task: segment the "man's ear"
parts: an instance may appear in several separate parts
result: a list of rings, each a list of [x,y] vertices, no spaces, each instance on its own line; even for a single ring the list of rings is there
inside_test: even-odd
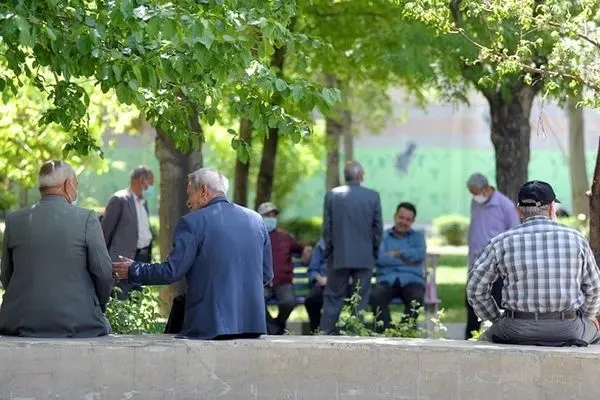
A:
[[[524,216],[522,207],[517,207],[517,209],[518,215],[521,220],[523,220]]]

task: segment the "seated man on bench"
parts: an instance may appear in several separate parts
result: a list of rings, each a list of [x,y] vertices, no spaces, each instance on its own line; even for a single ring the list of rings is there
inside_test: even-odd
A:
[[[600,335],[597,317],[600,312],[600,274],[593,254],[587,241],[580,232],[553,221],[556,216],[556,197],[551,185],[540,181],[531,181],[522,186],[518,194],[518,209],[522,224],[495,237],[491,241],[475,261],[468,278],[467,291],[468,300],[477,315],[483,320],[490,320],[493,324],[480,336],[479,340],[526,345],[559,346],[583,346],[599,342]],[[492,296],[492,285],[498,278],[503,280],[502,297],[503,314]]]
[[[410,203],[400,203],[397,207],[394,217],[394,227],[384,232],[382,243],[380,247],[376,268],[377,283],[372,290],[370,301],[371,307],[376,317],[376,330],[382,331],[390,327],[391,319],[389,305],[394,298],[400,298],[404,304],[404,315],[403,322],[407,322],[411,318],[414,322],[418,316],[416,309],[424,303],[425,289],[425,281],[423,264],[426,259],[426,244],[424,234],[411,229],[417,213],[414,205]],[[412,304],[416,301],[416,306]],[[378,323],[382,321],[382,326]]]
[[[285,332],[287,319],[288,319],[296,304],[292,281],[293,281],[293,272],[292,255],[296,254],[301,255],[304,263],[307,263],[311,249],[309,246],[305,247],[296,241],[292,235],[285,231],[277,228],[277,217],[279,213],[278,209],[273,203],[265,202],[258,207],[258,212],[262,217],[270,237],[272,251],[273,269],[274,277],[272,285],[265,287],[265,307],[268,300],[273,297],[277,300],[279,310],[276,318],[272,317],[267,308],[266,312],[267,326],[267,331],[269,335],[281,335]]]

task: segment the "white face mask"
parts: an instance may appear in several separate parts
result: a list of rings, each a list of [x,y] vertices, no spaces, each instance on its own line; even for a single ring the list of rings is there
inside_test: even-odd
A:
[[[75,198],[70,201],[71,206],[72,205],[76,205],[77,204],[78,196],[78,189],[73,186],[75,185],[71,184],[75,190]]]
[[[481,194],[479,195],[474,195],[473,198],[474,201],[479,204],[484,204],[488,199],[485,195],[481,195]]]

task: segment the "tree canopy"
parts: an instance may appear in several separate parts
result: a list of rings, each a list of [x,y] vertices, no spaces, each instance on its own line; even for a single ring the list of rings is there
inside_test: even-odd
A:
[[[316,107],[326,109],[339,101],[339,92],[302,79],[284,80],[268,64],[275,47],[286,45],[299,57],[308,50],[325,44],[309,36],[295,34],[289,29],[296,13],[295,2],[270,0],[181,0],[176,2],[136,0],[51,0],[36,2],[11,0],[0,4],[0,35],[3,39],[0,49],[0,62],[5,63],[9,70],[0,74],[0,89],[18,96],[25,75],[42,93],[47,93],[52,103],[41,119],[42,124],[56,123],[72,134],[66,148],[84,155],[100,148],[88,130],[90,94],[83,83],[87,82],[100,87],[103,92],[114,91],[120,102],[137,106],[146,119],[173,137],[182,150],[199,146],[203,138],[189,129],[190,118],[197,112],[206,123],[213,124],[219,115],[219,104],[228,99],[233,114],[251,119],[256,132],[266,132],[268,127],[278,127],[281,134],[289,135],[297,141],[311,131],[309,113]],[[275,106],[271,100],[275,94],[285,99]]]

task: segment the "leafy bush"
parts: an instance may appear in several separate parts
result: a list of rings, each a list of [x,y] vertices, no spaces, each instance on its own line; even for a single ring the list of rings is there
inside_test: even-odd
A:
[[[158,290],[149,287],[145,287],[140,291],[132,291],[127,300],[119,300],[115,298],[111,298],[107,305],[106,315],[112,327],[113,333],[122,334],[162,333],[158,323],[158,318],[160,317],[159,308],[162,303]],[[119,288],[115,287],[112,291],[120,292]]]
[[[301,243],[307,245],[313,245],[319,241],[322,233],[322,219],[318,217],[314,217],[312,218],[296,218],[285,220],[280,223],[280,227],[291,234]]]
[[[586,218],[581,219],[577,217],[567,217],[563,218],[558,218],[556,221],[564,225],[579,231],[589,240],[589,222]]]
[[[467,234],[469,226],[469,219],[461,215],[447,215],[436,218],[433,222],[434,229],[444,240],[447,245],[456,246],[461,246],[467,244]]]

